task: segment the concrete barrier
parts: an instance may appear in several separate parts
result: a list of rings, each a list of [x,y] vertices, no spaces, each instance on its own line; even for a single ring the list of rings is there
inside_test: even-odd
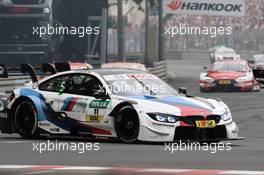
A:
[[[23,85],[31,80],[29,76],[21,76],[17,77],[3,78],[0,78],[0,93],[10,93],[16,88],[23,86]]]
[[[146,64],[146,66],[150,73],[153,74],[162,79],[165,80],[167,79],[167,62],[165,61],[162,61],[153,63],[149,64]]]

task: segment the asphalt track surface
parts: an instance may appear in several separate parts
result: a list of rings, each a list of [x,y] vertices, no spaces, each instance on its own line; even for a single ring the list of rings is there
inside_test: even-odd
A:
[[[207,61],[199,60],[186,60],[184,61],[169,61],[169,71],[174,73],[176,77],[169,83],[174,87],[184,86],[188,88],[188,94],[197,95],[205,97],[216,97],[220,98],[229,105],[233,114],[233,119],[239,124],[241,136],[245,137],[245,140],[235,141],[231,141],[232,145],[231,151],[219,151],[214,154],[209,151],[176,151],[172,154],[171,152],[165,150],[164,144],[153,144],[149,143],[131,144],[126,144],[115,142],[111,143],[100,141],[100,151],[88,151],[83,154],[72,151],[45,152],[41,154],[37,151],[33,151],[33,143],[42,142],[46,140],[22,140],[16,135],[6,135],[0,134],[0,165],[57,165],[72,166],[107,167],[126,167],[149,168],[180,169],[224,170],[244,170],[259,171],[264,170],[264,92],[264,88],[261,92],[249,93],[200,93],[198,85],[199,74],[202,70],[202,67],[208,65]],[[42,172],[29,170],[8,170],[0,169],[0,175],[5,174],[51,174],[60,174],[47,170],[42,170]],[[82,171],[82,173],[75,171],[67,172],[61,171],[61,174],[97,174],[93,172]],[[72,142],[77,143],[80,141],[72,140],[66,140],[65,142]],[[209,174],[216,174],[214,173],[206,173]]]

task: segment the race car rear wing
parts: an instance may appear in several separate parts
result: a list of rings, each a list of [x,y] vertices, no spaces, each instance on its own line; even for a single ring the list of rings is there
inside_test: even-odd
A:
[[[32,65],[25,63],[26,64],[22,64],[21,67],[7,67],[6,65],[2,64],[0,64],[0,78],[8,78],[11,76],[24,76],[27,74],[29,74],[33,83],[37,82],[38,80],[37,76],[47,76],[52,74],[56,74],[57,72],[61,72],[71,70],[70,65],[69,63],[55,63],[55,65],[48,63],[46,63],[42,64],[42,67],[35,67],[35,69]]]
[[[26,76],[28,74],[30,75],[32,82],[37,82],[38,80],[37,75],[48,75],[47,72],[51,72],[54,70],[49,70],[52,68],[47,68],[47,66],[42,66],[45,67],[45,72],[47,73],[40,72],[44,69],[39,67],[35,68],[29,64],[22,64],[21,67],[7,67],[6,65],[2,64],[0,64],[0,78],[6,79],[5,78],[15,77]],[[38,71],[38,73],[35,72]]]

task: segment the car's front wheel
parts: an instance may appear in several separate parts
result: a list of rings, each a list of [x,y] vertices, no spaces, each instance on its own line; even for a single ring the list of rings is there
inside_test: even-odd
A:
[[[38,124],[37,113],[35,106],[31,101],[21,101],[17,106],[14,113],[14,124],[17,131],[21,136],[22,138],[29,139],[33,138],[37,136],[37,128]]]
[[[137,112],[136,111],[132,106],[125,106],[120,109],[118,114],[115,118],[115,128],[117,135],[121,141],[125,142],[126,143],[132,143],[136,141],[138,137],[140,124]]]
[[[256,82],[253,86],[251,91],[253,92],[257,92],[260,91],[261,87],[260,84],[256,84]]]

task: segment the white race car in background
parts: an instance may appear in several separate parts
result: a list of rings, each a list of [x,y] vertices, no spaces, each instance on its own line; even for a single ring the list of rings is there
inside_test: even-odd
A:
[[[264,54],[256,54],[258,55],[254,55],[254,63],[252,67],[253,67],[254,71],[263,72],[264,70]],[[262,80],[261,87],[264,88],[264,84]],[[262,75],[263,77],[263,74]]]
[[[186,140],[217,141],[231,139],[242,139],[238,135],[238,126],[233,120],[230,110],[225,103],[217,99],[206,99],[198,97],[192,97],[185,94],[180,94],[164,82],[155,76],[146,72],[123,69],[99,69],[97,70],[80,70],[61,72],[38,81],[36,77],[32,76],[33,86],[16,89],[10,97],[10,101],[0,113],[0,130],[4,133],[18,133],[24,138],[34,138],[40,136],[67,136],[76,137],[80,136],[90,138],[98,137],[117,138],[125,142],[131,143],[137,140],[141,141],[160,142],[169,142],[177,140]]]
[[[213,63],[216,61],[227,60],[240,60],[240,55],[237,54],[234,49],[225,47],[217,47],[215,48],[214,48],[210,56],[210,60],[212,64]]]
[[[254,55],[254,68],[257,69],[264,70],[264,54],[257,54],[259,55]]]

